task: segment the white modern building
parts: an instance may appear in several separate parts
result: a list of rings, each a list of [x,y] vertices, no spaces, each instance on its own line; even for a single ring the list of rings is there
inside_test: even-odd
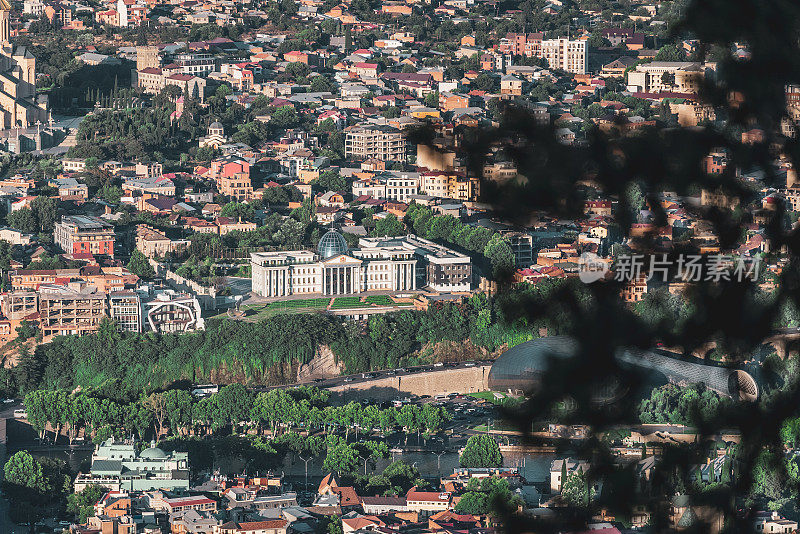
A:
[[[571,40],[567,38],[559,38],[557,39],[543,40],[541,43],[541,49],[540,56],[547,60],[548,66],[552,69],[561,69],[565,71],[577,74],[586,74],[587,70],[587,46],[585,40]]]

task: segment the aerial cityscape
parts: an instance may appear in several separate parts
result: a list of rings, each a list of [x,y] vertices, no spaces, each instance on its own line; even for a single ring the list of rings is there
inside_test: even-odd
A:
[[[797,533],[800,516],[800,165],[800,3],[775,0],[182,0],[0,0],[0,534],[448,534]]]

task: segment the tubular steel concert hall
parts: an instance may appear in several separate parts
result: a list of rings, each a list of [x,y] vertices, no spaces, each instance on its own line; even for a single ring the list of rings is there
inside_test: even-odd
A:
[[[653,382],[671,382],[684,385],[700,383],[722,395],[751,402],[758,399],[760,388],[754,377],[744,369],[687,361],[660,350],[650,350],[620,349],[615,356],[621,364],[644,371]],[[488,379],[489,388],[496,391],[524,392],[536,389],[551,359],[569,358],[576,353],[578,345],[572,338],[553,336],[525,342],[506,351],[492,365]],[[610,384],[597,394],[597,400],[601,403],[613,400],[620,393],[618,384]]]

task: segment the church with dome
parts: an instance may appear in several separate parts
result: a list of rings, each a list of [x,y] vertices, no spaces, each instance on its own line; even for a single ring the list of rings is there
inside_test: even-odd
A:
[[[41,95],[37,100],[36,91],[36,60],[27,47],[23,46],[16,46],[11,43],[10,17],[11,7],[7,0],[0,0],[0,111],[0,129],[7,129],[19,127],[27,128],[35,125],[40,122],[47,123],[49,119],[45,95]]]
[[[357,248],[350,249],[344,237],[337,231],[331,230],[322,236],[315,250],[283,251],[251,253],[252,291],[261,297],[281,297],[293,295],[323,296],[354,295],[376,291],[412,291],[427,286],[439,292],[470,291],[472,273],[470,257],[414,235],[390,238],[360,238]]]
[[[220,146],[226,144],[228,140],[224,132],[224,127],[220,121],[214,121],[209,126],[207,130],[207,135],[199,139],[199,148],[207,147],[211,147],[218,150]]]

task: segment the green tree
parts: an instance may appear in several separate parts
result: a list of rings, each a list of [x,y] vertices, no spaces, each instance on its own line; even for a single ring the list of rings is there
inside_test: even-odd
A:
[[[73,515],[79,524],[84,524],[88,518],[94,516],[94,506],[108,490],[104,487],[97,485],[89,485],[80,492],[69,494],[67,498],[67,512]]]
[[[334,170],[326,170],[321,172],[318,178],[311,183],[325,191],[347,192],[349,189],[347,179]]]
[[[387,216],[376,220],[374,229],[372,230],[371,235],[377,237],[381,237],[385,236],[392,237],[403,235],[404,231],[402,223],[397,218],[395,215],[390,213],[386,215]]]
[[[132,273],[144,280],[150,280],[155,276],[155,272],[147,257],[137,248],[133,252],[126,268]]]
[[[488,435],[482,434],[469,437],[463,452],[460,457],[460,463],[462,467],[478,468],[497,467],[501,467],[503,462],[503,458],[498,445],[494,438]]]
[[[359,455],[356,449],[343,440],[339,439],[332,445],[329,444],[326,456],[323,465],[326,470],[340,474],[350,474],[355,473],[358,467]]]
[[[53,495],[49,495],[53,488],[48,485],[42,466],[28,451],[23,450],[16,453],[10,457],[4,466],[2,487],[4,495],[8,498],[11,503],[12,520],[19,523],[32,523],[45,515],[45,507],[41,504],[52,501]]]
[[[280,128],[290,128],[297,125],[299,119],[297,113],[293,107],[289,106],[281,106],[274,111],[271,116],[269,121],[270,125]]]
[[[504,238],[498,234],[494,234],[484,249],[484,254],[489,261],[492,267],[493,277],[498,278],[505,275],[509,275],[513,271],[515,263],[514,253],[507,239]]]
[[[310,88],[312,92],[332,92],[335,88],[332,82],[325,76],[322,75],[313,77],[311,83]]]
[[[38,233],[38,226],[36,218],[31,209],[26,207],[15,210],[8,214],[7,218],[7,222],[9,226],[24,233],[33,234]]]
[[[586,474],[579,470],[570,474],[563,485],[561,495],[564,501],[570,506],[578,508],[584,508],[588,507],[590,499],[590,489],[588,480]]]

